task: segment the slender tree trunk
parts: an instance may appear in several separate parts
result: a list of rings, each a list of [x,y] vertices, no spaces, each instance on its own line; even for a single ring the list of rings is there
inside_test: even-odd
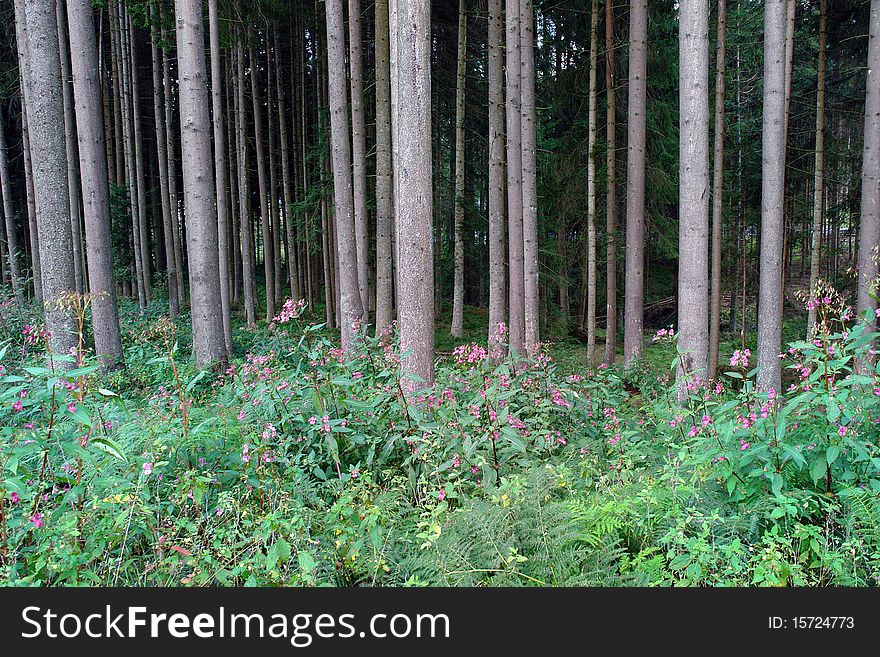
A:
[[[614,9],[612,0],[605,0],[605,77],[607,102],[606,107],[606,139],[607,143],[606,164],[607,177],[606,206],[606,336],[604,358],[606,364],[613,365],[616,359],[617,309],[617,263],[616,240],[617,224],[616,133],[616,109],[614,47]]]
[[[8,162],[5,126],[1,109],[0,112],[0,194],[2,194],[2,203],[7,239],[7,256],[14,295],[18,303],[22,303],[24,299],[24,282],[21,269],[20,250],[16,226],[12,208],[12,195],[10,181],[10,172]]]
[[[505,264],[505,227],[504,223],[505,203],[505,115],[503,66],[504,62],[503,45],[504,29],[502,0],[488,0],[488,85],[489,103],[488,114],[489,136],[489,186],[488,203],[489,225],[489,333],[488,337],[489,351],[494,354],[501,349],[504,336],[500,328],[505,324],[506,306],[507,274]]]
[[[182,250],[182,237],[180,233],[180,216],[177,189],[177,173],[173,115],[173,88],[171,74],[171,58],[163,50],[163,82],[165,102],[165,130],[167,145],[168,167],[168,192],[172,223],[172,239],[177,285],[178,306],[182,307],[186,301],[185,286],[186,274]]]
[[[249,41],[250,78],[254,121],[255,153],[257,162],[258,182],[258,193],[260,206],[266,298],[266,313],[267,321],[271,321],[275,314],[274,291],[274,267],[270,229],[270,214],[268,206],[268,197],[266,163],[262,114],[262,106],[259,77],[259,65],[252,37]]]
[[[708,358],[709,289],[708,285],[709,181],[708,133],[709,117],[708,89],[709,35],[709,5],[699,0],[682,0],[679,6],[680,88],[680,153],[679,218],[678,345],[680,356],[677,377],[679,402],[687,399],[687,381],[705,381]]]
[[[51,335],[50,342],[54,354],[67,354],[77,343],[76,325],[69,304],[64,301],[66,295],[76,292],[73,263],[71,258],[72,246],[63,106],[61,69],[55,5],[38,0],[15,0],[16,14],[22,14],[25,40],[18,43],[20,64],[25,73],[28,130],[32,152],[40,155],[31,159],[40,254],[46,326]]]
[[[869,36],[867,60],[867,72],[863,154],[862,167],[861,220],[859,242],[857,306],[859,314],[867,313],[869,331],[876,325],[875,311],[878,304],[871,294],[876,294],[878,274],[878,245],[880,241],[880,0],[872,0],[870,7]]]
[[[783,212],[785,160],[785,89],[786,9],[785,0],[768,0],[765,5],[763,125],[762,148],[762,194],[758,323],[757,383],[760,390],[779,392],[781,383],[781,364],[779,354],[781,347],[782,293],[782,252],[784,217]]]
[[[127,25],[126,32],[128,36],[130,57],[131,93],[135,167],[135,179],[137,198],[137,227],[139,239],[141,258],[141,275],[143,279],[145,300],[148,304],[151,299],[152,275],[150,239],[147,209],[144,153],[145,143],[143,136],[141,113],[140,82],[139,65],[135,40],[135,33],[131,23],[131,17],[127,14],[126,21]]]
[[[434,381],[434,349],[432,235],[431,84],[430,74],[431,24],[431,6],[419,0],[396,0],[392,34],[393,44],[391,54],[393,65],[392,86],[395,112],[393,118],[395,165],[395,222],[397,237],[399,282],[398,308],[401,353],[409,353],[403,360],[404,372],[420,380],[409,382],[414,389],[432,385]]]
[[[726,0],[718,0],[717,7],[715,102],[712,197],[712,260],[710,324],[708,366],[708,380],[715,380],[719,355],[720,339],[722,248],[724,144],[726,41]]]
[[[287,117],[285,95],[280,64],[275,69],[281,149],[281,160],[284,225],[286,229],[286,237],[285,244],[287,271],[291,289],[291,298],[298,301],[302,298],[298,274],[296,243],[294,229],[294,215],[293,210],[294,196],[291,186],[290,152],[287,129]],[[276,54],[280,52],[278,34],[275,30],[274,35],[274,46]],[[294,170],[294,184],[298,180],[298,176]],[[296,71],[293,67],[290,74],[295,77]],[[294,39],[293,51],[296,51],[296,39]],[[296,126],[296,119],[291,125]]]
[[[596,330],[596,228],[595,224],[596,206],[596,174],[595,159],[597,98],[598,22],[599,5],[597,0],[593,0],[591,15],[589,70],[588,113],[588,151],[587,174],[587,232],[586,273],[587,283],[586,287],[587,343],[587,360],[590,367],[595,363]]]
[[[222,83],[219,24],[217,0],[208,0],[211,78],[212,120],[213,128],[214,158],[218,245],[218,264],[222,326],[227,357],[231,355],[233,350],[231,328],[231,317],[229,283],[229,266],[228,227],[226,175],[226,149],[223,119]]]
[[[390,327],[393,317],[392,221],[394,212],[393,201],[391,134],[391,88],[389,61],[389,27],[388,0],[377,0],[375,10],[376,128],[376,334],[380,335]]]
[[[187,225],[187,248],[190,266],[191,298],[191,311],[193,330],[193,348],[197,367],[204,367],[212,363],[226,361],[222,312],[217,302],[220,292],[217,228],[214,181],[210,173],[211,143],[209,104],[205,58],[201,0],[175,0],[176,34],[180,96],[181,140],[185,214]]]
[[[37,224],[36,201],[36,194],[34,188],[34,182],[29,133],[29,123],[27,117],[27,111],[23,103],[22,108],[22,124],[24,128],[22,132],[22,147],[25,176],[27,214],[28,224],[29,243],[31,250],[31,266],[34,289],[34,298],[38,305],[42,306],[44,302],[44,295],[42,281],[42,268],[40,258],[39,235]]]
[[[349,47],[352,132],[353,200],[359,294],[362,301],[364,318],[368,317],[368,301],[371,297],[369,278],[369,242],[366,171],[366,134],[363,103],[363,64],[361,26],[361,0],[348,0],[349,18]]]
[[[465,203],[465,109],[467,52],[467,0],[459,0],[458,44],[457,50],[455,138],[455,188],[454,211],[454,267],[453,306],[451,328],[451,336],[461,338],[463,333],[464,297],[464,225]]]
[[[89,288],[92,295],[91,310],[96,353],[106,367],[112,367],[122,356],[113,267],[109,183],[108,168],[104,141],[105,135],[102,111],[100,74],[97,66],[98,52],[95,36],[91,0],[67,0],[67,15],[69,26],[70,43],[77,45],[71,49],[71,59],[78,142],[78,151],[84,209]]]
[[[277,70],[278,64],[268,38],[267,32],[267,102],[268,182],[271,238],[266,237],[267,257],[271,256],[273,265],[273,288],[267,288],[267,294],[273,294],[275,306],[281,305],[282,299],[282,288],[284,272],[281,267],[281,259],[280,220],[278,198],[277,172],[275,155],[276,129],[276,108],[273,101],[276,95],[273,82],[274,78],[273,69]]]
[[[159,31],[155,23],[152,29],[151,53],[154,97],[154,116],[156,131],[156,138],[163,231],[163,243],[165,253],[169,303],[169,315],[173,320],[179,313],[179,309],[177,287],[179,283],[174,251],[172,216],[169,193],[167,140],[164,110],[164,91],[162,79],[162,64],[160,60],[159,41]],[[154,9],[154,21],[158,12]]]
[[[820,0],[817,78],[817,103],[813,205],[809,292],[810,298],[816,298],[820,271],[821,243],[821,227],[823,219],[824,165],[825,82],[826,62],[826,52],[827,0]],[[816,308],[814,304],[809,304],[808,309],[807,338],[812,338],[816,322]]]
[[[538,242],[536,135],[534,44],[534,15],[533,0],[520,0],[521,110],[522,150],[523,253],[524,293],[524,346],[530,357],[538,354],[540,343]]]
[[[507,166],[508,260],[509,282],[509,344],[512,350],[521,356],[524,352],[525,338],[524,296],[524,269],[522,171],[521,55],[520,0],[506,0],[505,24],[506,34],[506,132]]]
[[[58,34],[62,82],[62,95],[64,111],[66,153],[68,165],[67,173],[70,202],[70,217],[76,290],[81,294],[85,291],[83,265],[82,217],[81,213],[79,157],[77,150],[77,128],[73,105],[70,54],[65,0],[56,0],[56,18]],[[97,57],[92,65],[97,66]]]
[[[630,46],[629,57],[628,142],[626,229],[624,364],[628,368],[643,357],[644,256],[645,226],[644,216],[645,200],[645,175],[647,40],[647,0],[630,0]]]
[[[326,19],[328,58],[328,88],[330,109],[332,144],[332,163],[334,186],[335,221],[339,262],[337,264],[340,292],[339,298],[340,306],[339,320],[344,348],[351,347],[364,314],[359,285],[355,219],[354,215],[351,160],[345,77],[345,33],[343,21],[342,0],[327,0]]]
[[[252,246],[250,215],[250,199],[247,139],[244,54],[243,35],[239,35],[239,41],[236,48],[235,109],[237,128],[237,157],[240,238],[242,269],[242,284],[247,325],[252,328],[256,322],[256,300],[254,276],[254,257]]]

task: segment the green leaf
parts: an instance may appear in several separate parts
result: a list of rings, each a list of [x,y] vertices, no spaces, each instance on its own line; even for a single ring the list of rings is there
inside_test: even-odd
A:
[[[840,454],[841,450],[839,446],[835,445],[829,445],[826,451],[826,461],[829,466],[833,464],[836,460]]]
[[[814,484],[818,482],[826,473],[826,466],[825,462],[820,459],[815,459],[812,463],[810,467],[810,474]]]
[[[310,553],[305,551],[299,551],[297,556],[299,565],[302,570],[308,573],[316,569],[317,565],[314,559]]]
[[[91,444],[101,451],[107,453],[124,462],[127,460],[121,447],[113,439],[106,437],[98,437],[91,440]]]

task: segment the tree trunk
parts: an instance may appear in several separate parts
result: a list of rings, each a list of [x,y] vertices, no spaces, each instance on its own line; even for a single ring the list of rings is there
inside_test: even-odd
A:
[[[78,151],[84,209],[89,288],[92,298],[91,304],[92,322],[96,354],[106,367],[112,367],[122,356],[113,267],[110,202],[108,168],[104,141],[105,135],[103,121],[97,47],[93,19],[91,0],[67,0],[67,14],[71,44],[77,44],[71,50],[71,59],[78,142]]]
[[[46,326],[51,335],[50,342],[54,354],[66,354],[77,345],[77,330],[70,304],[64,301],[66,295],[76,292],[73,263],[69,199],[67,184],[67,168],[61,71],[55,5],[38,0],[15,0],[16,14],[22,14],[25,40],[18,43],[20,63],[26,77],[27,121],[31,151],[40,155],[31,159],[39,244]]]
[[[133,127],[135,174],[135,181],[137,197],[137,226],[141,257],[141,275],[143,279],[145,300],[148,304],[151,299],[152,270],[151,263],[150,236],[148,223],[144,155],[145,142],[143,138],[141,114],[139,66],[137,56],[137,48],[135,42],[135,33],[131,23],[131,17],[126,13],[126,32],[129,42],[131,86],[131,107]]]
[[[227,197],[226,153],[225,136],[223,120],[222,81],[221,69],[219,24],[217,0],[208,0],[211,77],[211,87],[215,182],[218,242],[220,298],[224,341],[227,356],[232,355],[231,318],[229,282],[229,263]]]
[[[757,383],[760,390],[779,392],[781,383],[781,364],[779,354],[781,348],[782,292],[782,264],[784,180],[785,166],[785,93],[786,7],[785,0],[768,0],[765,5],[763,122],[762,139],[762,192],[757,355],[758,374]]]
[[[153,28],[151,50],[154,96],[154,117],[156,129],[157,154],[163,230],[163,244],[165,253],[169,303],[169,315],[173,320],[179,313],[178,293],[177,288],[179,284],[177,265],[174,253],[174,245],[172,220],[172,212],[169,195],[167,140],[164,110],[165,105],[162,72],[161,54],[158,46],[160,37],[158,27],[154,24]],[[161,11],[157,12],[161,20]]]
[[[353,199],[351,157],[347,108],[348,104],[345,80],[345,31],[343,21],[342,0],[328,0],[326,10],[327,45],[328,51],[328,93],[331,123],[335,218],[338,260],[340,314],[339,318],[343,348],[351,347],[364,315],[358,276],[359,272]]]
[[[277,175],[275,152],[275,145],[277,132],[276,128],[277,118],[276,113],[277,107],[273,107],[275,97],[273,68],[277,70],[278,66],[274,51],[270,45],[267,32],[267,43],[266,47],[267,57],[267,103],[268,181],[271,239],[266,235],[267,258],[271,256],[273,267],[273,288],[267,288],[267,294],[273,294],[275,306],[280,306],[282,302],[282,286],[284,277],[281,262],[280,217],[279,213]]]
[[[390,327],[393,317],[392,222],[394,212],[393,197],[391,137],[391,123],[389,51],[389,27],[388,0],[377,0],[375,10],[376,124],[376,309],[375,314],[376,334],[380,335]]]
[[[509,345],[514,352],[520,355],[524,353],[525,336],[524,297],[524,254],[522,176],[521,53],[520,0],[506,0],[505,24],[506,34],[506,136],[507,158],[507,183],[509,302]]]
[[[604,355],[604,362],[609,365],[613,365],[616,359],[617,309],[617,268],[616,237],[617,225],[616,134],[616,109],[614,47],[614,10],[612,0],[605,0],[605,77],[607,102],[606,107],[606,139],[607,143],[606,162],[607,179],[606,206],[606,335]]]
[[[431,4],[416,0],[396,0],[391,57],[395,74],[392,78],[395,112],[392,119],[395,138],[395,222],[397,237],[399,282],[398,308],[401,353],[409,353],[403,360],[404,373],[418,378],[409,383],[414,389],[432,385],[434,381],[434,349],[432,235],[431,87],[430,68],[431,36]]]
[[[588,366],[592,367],[595,361],[596,329],[596,229],[595,224],[596,206],[595,155],[597,100],[597,92],[598,28],[598,0],[593,0],[591,16],[589,68],[588,113],[587,209],[587,239],[586,266],[587,277],[586,302],[587,356]]]
[[[821,243],[821,228],[823,219],[824,163],[825,86],[826,52],[827,0],[820,0],[817,78],[817,103],[813,197],[813,206],[809,294],[811,300],[816,298],[820,271]],[[807,340],[812,338],[816,322],[816,305],[811,303],[808,307]]]
[[[524,302],[524,347],[530,356],[537,355],[540,346],[539,287],[537,209],[536,116],[535,107],[534,24],[533,0],[520,0],[521,109],[522,151],[522,199]]]
[[[349,48],[352,133],[353,200],[358,280],[359,291],[363,306],[364,320],[368,317],[368,301],[371,295],[369,280],[369,242],[366,171],[366,134],[363,103],[363,63],[361,29],[361,0],[348,0],[349,18]]]
[[[257,162],[258,182],[258,193],[260,206],[266,298],[266,319],[270,322],[275,315],[274,291],[274,264],[272,254],[272,246],[270,228],[270,214],[268,206],[268,187],[262,115],[262,104],[260,92],[259,73],[259,64],[253,42],[251,37],[249,44],[250,76],[254,124],[255,152]]]
[[[21,256],[16,227],[12,207],[12,198],[5,129],[4,119],[0,110],[0,194],[2,194],[2,203],[7,239],[7,256],[13,291],[17,302],[21,304],[24,300],[24,283],[21,270]]]
[[[75,119],[73,105],[70,55],[65,0],[56,0],[56,17],[62,81],[62,94],[64,113],[66,151],[68,166],[67,173],[70,204],[70,216],[75,282],[77,292],[81,294],[85,291],[82,248],[83,248],[81,218],[79,156],[77,150],[77,124]],[[91,64],[97,67],[97,56]]]
[[[496,354],[502,346],[504,336],[501,327],[505,325],[506,307],[507,274],[505,264],[505,227],[504,223],[505,203],[505,115],[503,66],[504,62],[503,47],[504,27],[502,9],[502,0],[488,0],[488,89],[489,101],[488,114],[489,136],[489,191],[488,195],[489,235],[489,318],[488,341],[490,353]]]
[[[708,380],[714,380],[716,376],[720,345],[722,246],[724,146],[724,131],[726,47],[726,0],[718,0],[717,19],[715,95],[714,145],[713,151],[712,214],[712,259],[710,325],[708,367]]]
[[[455,187],[454,210],[454,269],[453,302],[451,333],[453,337],[460,338],[463,334],[464,297],[464,250],[465,178],[465,108],[467,53],[467,0],[459,0],[459,11],[457,57],[456,86],[455,145]]]
[[[643,357],[644,256],[645,224],[644,216],[645,202],[645,174],[647,42],[647,0],[630,0],[630,48],[629,53],[628,136],[626,228],[624,357],[625,367],[629,368]]]
[[[176,35],[178,64],[183,184],[191,290],[191,311],[193,331],[193,348],[197,367],[204,367],[215,362],[226,362],[226,355],[221,308],[217,303],[220,293],[217,228],[214,181],[211,172],[211,143],[209,105],[205,59],[201,4],[201,0],[176,0]]]
[[[709,5],[699,0],[682,0],[679,6],[680,140],[679,231],[678,336],[679,364],[677,371],[678,399],[681,403],[688,397],[687,382],[705,381],[709,343],[708,326],[709,305],[708,272],[709,195],[708,132],[709,117],[708,86]]]
[[[294,197],[291,186],[290,152],[287,129],[287,117],[285,95],[281,70],[281,65],[275,67],[276,92],[277,96],[281,149],[281,163],[284,225],[286,229],[285,247],[287,270],[291,291],[291,298],[297,301],[303,297],[299,283],[293,209]],[[274,33],[274,50],[279,54],[279,42],[277,29]],[[299,177],[294,171],[294,184]],[[295,77],[295,68],[291,68],[291,75]],[[296,38],[292,50],[296,50]],[[296,126],[296,119],[291,125]]]
[[[859,242],[857,307],[859,314],[867,313],[868,327],[871,331],[876,324],[875,312],[878,302],[870,295],[876,292],[878,273],[878,245],[880,241],[880,0],[872,0],[870,6],[869,37],[867,61],[867,72],[862,172],[861,219]]]
[[[252,328],[256,322],[256,298],[254,276],[254,254],[252,248],[250,213],[249,168],[248,161],[246,113],[244,52],[243,35],[239,35],[239,41],[236,48],[236,60],[237,74],[235,80],[235,112],[237,127],[237,158],[240,238],[242,269],[242,284],[247,325]]]

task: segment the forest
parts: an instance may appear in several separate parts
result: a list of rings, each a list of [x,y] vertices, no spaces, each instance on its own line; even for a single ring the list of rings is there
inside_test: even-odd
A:
[[[119,0],[0,0],[0,584],[18,586],[518,586],[875,586],[880,584],[880,360],[877,355],[880,227],[880,0]]]

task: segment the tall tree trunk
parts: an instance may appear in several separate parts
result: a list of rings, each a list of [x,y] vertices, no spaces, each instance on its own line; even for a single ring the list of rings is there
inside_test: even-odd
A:
[[[250,212],[249,168],[247,142],[245,75],[243,35],[239,35],[236,51],[236,60],[237,74],[235,80],[235,111],[237,127],[237,156],[240,240],[242,268],[242,284],[247,325],[252,328],[256,322],[256,294],[254,276],[254,255],[252,247]]]
[[[77,150],[77,126],[74,114],[72,91],[71,69],[65,0],[56,0],[56,14],[62,82],[62,95],[64,111],[66,153],[68,165],[67,175],[68,179],[68,191],[70,199],[70,217],[73,252],[72,251],[76,289],[81,294],[85,291],[83,265],[82,242],[79,157]],[[92,64],[97,66],[97,57]]]
[[[174,251],[172,216],[169,193],[167,140],[164,110],[165,102],[162,75],[162,63],[160,59],[159,42],[160,37],[158,28],[155,21],[152,30],[151,50],[154,100],[154,116],[156,131],[156,138],[163,231],[163,242],[165,253],[169,303],[169,315],[173,319],[179,314],[179,308],[177,287],[179,283]],[[154,22],[158,16],[161,22],[161,13],[153,9]]]
[[[359,289],[356,231],[353,203],[351,156],[349,136],[347,91],[345,81],[345,31],[343,21],[342,0],[328,0],[326,10],[327,45],[328,51],[328,96],[330,108],[332,147],[332,163],[334,186],[334,198],[338,261],[340,314],[339,321],[344,349],[351,346],[364,315],[363,305]]]
[[[226,150],[223,119],[222,78],[221,68],[219,22],[217,0],[208,0],[211,77],[211,88],[216,200],[218,247],[218,261],[221,313],[225,347],[227,356],[231,355],[233,350],[231,332],[231,317],[229,283],[229,262],[227,201]]]
[[[12,194],[10,180],[5,129],[6,124],[3,120],[2,111],[0,109],[0,189],[6,233],[7,256],[14,295],[18,303],[22,303],[24,299],[24,282],[21,269],[21,256],[16,227],[12,207]]]
[[[281,305],[284,273],[281,267],[281,258],[280,221],[278,197],[277,172],[275,153],[275,147],[277,131],[276,126],[277,120],[274,99],[276,95],[274,88],[274,77],[273,69],[277,70],[278,64],[273,47],[269,43],[267,31],[267,110],[268,122],[267,126],[268,158],[268,182],[271,240],[267,237],[267,256],[271,255],[273,266],[273,288],[267,288],[267,294],[273,294],[276,307]]]
[[[593,0],[591,16],[589,70],[588,113],[588,152],[587,175],[587,251],[586,255],[587,267],[586,313],[587,317],[587,358],[589,366],[593,366],[595,359],[596,331],[596,228],[595,224],[596,206],[596,178],[595,156],[597,100],[598,20],[598,0]]]
[[[489,186],[488,203],[489,225],[489,324],[488,337],[489,351],[496,354],[501,347],[503,336],[498,328],[505,324],[506,304],[505,228],[504,222],[505,204],[505,115],[503,66],[504,62],[503,47],[504,27],[502,7],[502,0],[488,0],[488,87],[489,103],[488,114],[489,136]]]
[[[376,334],[379,335],[390,327],[393,317],[393,292],[392,241],[393,197],[391,137],[391,88],[389,61],[389,27],[388,0],[376,0],[375,16],[376,118],[376,307],[375,316]]]
[[[15,0],[16,13],[23,15],[25,41],[18,42],[20,65],[26,75],[27,122],[32,153],[40,153],[31,160],[39,244],[46,326],[51,335],[50,341],[54,354],[67,354],[77,343],[76,326],[69,303],[64,302],[65,295],[76,292],[73,263],[71,257],[72,247],[63,106],[61,70],[55,5],[38,0]]]
[[[825,166],[824,161],[825,86],[826,56],[827,0],[820,0],[817,78],[817,102],[813,199],[812,233],[809,288],[808,293],[812,300],[816,297],[820,271],[821,243],[821,227],[823,219],[824,177]],[[815,304],[810,303],[808,307],[807,338],[811,339],[815,329],[817,311]]]
[[[180,233],[180,217],[177,188],[177,175],[173,103],[173,87],[171,73],[171,62],[173,58],[163,51],[163,83],[165,103],[165,130],[167,145],[168,167],[168,192],[172,223],[172,240],[177,283],[178,306],[183,306],[186,300],[185,287],[186,273],[184,265],[182,242],[182,237]]]
[[[270,229],[270,214],[268,206],[268,197],[266,163],[262,114],[262,106],[259,77],[259,64],[253,42],[253,38],[249,38],[250,76],[254,124],[255,152],[257,162],[258,184],[258,193],[260,206],[266,298],[266,313],[267,321],[271,321],[275,314],[274,291],[274,267]]]
[[[398,308],[401,353],[408,353],[403,362],[404,372],[421,380],[409,382],[415,388],[432,385],[434,380],[434,351],[432,231],[431,89],[430,68],[431,34],[431,5],[418,0],[396,0],[392,34],[393,44],[391,52],[393,70],[392,83],[395,111],[393,118],[395,165],[395,222],[397,237],[399,282]]]
[[[780,360],[782,307],[782,252],[784,217],[783,212],[785,160],[785,91],[786,7],[785,0],[768,0],[765,4],[763,124],[762,137],[762,193],[758,323],[757,383],[760,390],[779,392],[781,383],[781,364]]]
[[[131,66],[130,49],[127,44],[127,23],[124,6],[120,4],[116,8],[116,23],[122,80],[121,84],[123,97],[121,101],[127,186],[129,197],[134,263],[134,272],[139,304],[142,311],[146,308],[147,301],[145,283],[143,275],[142,254],[140,246],[140,235],[138,201],[136,174],[137,170],[135,154],[133,108],[131,86]]]
[[[29,124],[25,107],[23,100],[22,111],[22,147],[25,176],[26,198],[29,242],[31,253],[31,268],[34,290],[34,298],[38,305],[42,306],[44,302],[44,296],[42,282],[42,268],[40,258],[39,235],[37,224],[36,199],[29,133]],[[26,94],[22,93],[23,99]]]
[[[191,288],[190,292],[193,333],[193,348],[197,367],[204,367],[215,362],[226,362],[226,355],[221,309],[216,302],[220,294],[217,229],[214,181],[211,175],[211,143],[209,105],[205,59],[201,0],[175,0],[178,66],[183,184]]]
[[[880,0],[872,0],[870,7],[869,36],[867,60],[867,72],[862,172],[861,215],[859,243],[857,306],[859,314],[867,313],[869,330],[876,325],[875,311],[878,303],[871,295],[876,294],[878,274],[878,245],[880,241]]]
[[[606,107],[606,139],[607,143],[606,164],[607,177],[606,206],[606,335],[604,355],[604,362],[609,365],[613,365],[616,359],[617,309],[617,255],[616,248],[617,216],[616,141],[616,109],[614,47],[614,8],[612,0],[605,0],[605,77],[607,102]]]
[[[352,134],[353,198],[358,280],[359,291],[363,306],[364,319],[368,317],[368,301],[371,297],[369,278],[369,242],[366,171],[366,134],[363,103],[363,62],[361,32],[361,0],[348,0],[349,18],[349,46]]]
[[[145,143],[143,136],[141,113],[140,82],[139,65],[135,35],[130,15],[126,17],[130,56],[131,94],[135,167],[135,178],[137,198],[137,227],[139,238],[143,283],[146,302],[151,301],[152,274],[150,240],[150,233],[148,223],[144,154]]]
[[[508,260],[509,282],[509,344],[512,350],[521,356],[524,352],[525,337],[524,296],[524,269],[522,173],[521,56],[520,0],[506,0],[505,24],[506,32],[506,132],[507,166]]]
[[[705,381],[709,346],[708,324],[709,306],[708,272],[709,194],[708,132],[709,118],[708,88],[709,6],[700,0],[682,0],[679,6],[680,146],[679,224],[678,347],[680,354],[677,376],[679,401],[686,401],[688,393],[686,383],[690,381]]]
[[[724,145],[724,138],[726,43],[726,0],[718,0],[717,7],[715,102],[712,197],[712,260],[710,324],[708,366],[708,380],[715,380],[719,355],[720,341],[722,246]]]
[[[523,259],[524,291],[524,347],[530,356],[536,355],[539,349],[540,334],[539,301],[539,277],[538,254],[536,133],[534,43],[534,15],[533,0],[520,0],[521,113],[522,147]]]
[[[71,50],[71,59],[78,142],[78,151],[84,209],[89,288],[92,298],[91,304],[92,322],[96,354],[108,368],[122,358],[122,353],[113,269],[109,180],[104,140],[105,136],[103,121],[97,47],[93,19],[91,0],[67,0],[67,16],[71,44],[77,44]]]
[[[287,271],[291,289],[291,298],[298,301],[302,298],[301,288],[299,284],[293,210],[294,196],[291,185],[290,151],[287,128],[287,114],[284,88],[280,64],[275,69],[275,75],[281,147],[281,161],[284,226],[286,230],[285,246]],[[276,56],[280,57],[278,33],[276,29],[273,34]],[[292,67],[291,75],[295,80],[296,69]],[[296,51],[296,38],[294,38],[292,50]],[[294,184],[298,179],[298,174],[294,171]],[[292,102],[295,107],[295,94]],[[296,126],[295,118],[291,125]],[[295,91],[294,84],[291,91]]]
[[[451,328],[451,336],[461,338],[463,333],[464,297],[464,250],[465,178],[465,107],[466,85],[467,47],[467,7],[466,0],[459,0],[459,11],[457,57],[456,86],[455,145],[455,187],[454,210],[454,267],[453,306]]]
[[[647,0],[630,0],[630,47],[629,51],[628,134],[625,286],[624,361],[625,367],[630,367],[643,356],[644,258],[645,226],[644,214],[645,204],[645,174],[647,42]]]

